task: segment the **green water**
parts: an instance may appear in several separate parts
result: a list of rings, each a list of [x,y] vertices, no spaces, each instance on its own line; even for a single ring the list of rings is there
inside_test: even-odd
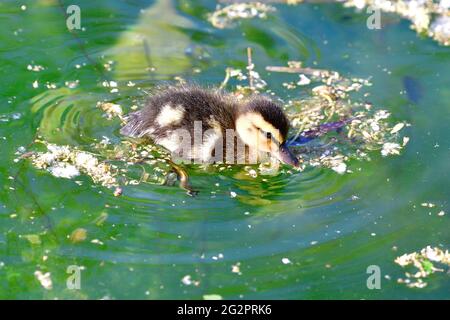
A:
[[[413,290],[395,281],[405,273],[393,260],[401,254],[416,251],[428,245],[449,249],[450,50],[410,30],[407,22],[390,16],[381,31],[368,30],[365,25],[366,15],[334,4],[290,6],[277,5],[278,10],[265,20],[245,20],[228,30],[213,29],[205,15],[215,9],[215,1],[75,1],[80,5],[83,30],[75,36],[67,31],[62,7],[54,0],[2,1],[0,5],[0,158],[0,299],[78,298],[200,299],[206,294],[217,294],[225,298],[262,299],[315,299],[450,298],[449,274],[436,272],[427,279],[428,287]],[[107,120],[95,105],[98,100],[116,101],[127,109],[142,100],[143,90],[177,75],[204,85],[217,85],[222,81],[226,66],[245,67],[247,46],[251,46],[257,70],[281,99],[293,98],[300,92],[283,89],[282,82],[295,80],[292,75],[266,74],[265,65],[285,65],[288,60],[302,60],[306,65],[335,70],[347,76],[372,77],[371,100],[375,105],[390,110],[395,120],[412,123],[403,133],[412,139],[401,156],[384,158],[374,153],[370,162],[350,162],[351,174],[339,175],[330,170],[317,168],[293,175],[281,174],[266,180],[245,178],[236,171],[232,174],[199,171],[191,172],[193,184],[199,186],[200,196],[189,198],[177,187],[144,184],[124,187],[122,197],[114,197],[111,190],[95,185],[86,177],[79,177],[80,185],[71,180],[56,178],[24,161],[16,162],[18,148],[29,146],[38,131],[47,141],[89,149],[90,145],[106,136],[114,143],[120,142],[119,122]],[[67,267],[71,265],[83,266],[80,291],[66,289]],[[382,275],[380,290],[369,290],[366,285],[368,265],[379,265]],[[45,290],[33,274],[37,270],[51,273],[53,289]],[[67,237],[77,228],[87,229],[87,241],[73,244]],[[112,93],[101,84],[106,80],[118,81],[120,93]],[[180,280],[187,275],[200,284],[186,285]],[[37,72],[27,70],[28,64],[44,66],[44,70]],[[39,235],[40,243],[27,240],[24,235]],[[64,83],[77,80],[78,86],[70,90]],[[423,208],[421,202],[433,202],[437,207]],[[110,60],[114,61],[110,72],[102,66]],[[106,213],[108,218],[101,224],[95,222]],[[47,89],[46,82],[55,84],[57,89]],[[231,271],[239,263],[240,274]],[[137,84],[133,88],[126,85],[130,80]],[[63,7],[75,3],[62,1]],[[239,195],[230,198],[230,190]]]

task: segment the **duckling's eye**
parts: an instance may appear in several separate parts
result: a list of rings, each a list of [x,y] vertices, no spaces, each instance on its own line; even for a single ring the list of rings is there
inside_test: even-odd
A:
[[[269,139],[272,139],[272,135],[271,132],[268,132],[263,130],[259,128],[259,130],[261,133],[263,135]]]

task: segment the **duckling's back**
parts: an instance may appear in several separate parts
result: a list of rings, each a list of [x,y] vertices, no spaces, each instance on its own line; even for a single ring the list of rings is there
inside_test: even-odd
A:
[[[226,129],[235,129],[235,120],[237,107],[237,103],[230,95],[217,90],[208,90],[194,86],[177,86],[175,87],[166,87],[160,89],[148,99],[145,107],[139,111],[129,114],[126,125],[119,131],[124,135],[134,137],[150,137],[157,143],[162,145],[171,151],[177,150],[177,142],[172,137],[175,130],[183,129],[188,131],[192,138],[197,132],[201,123],[201,134],[209,130],[218,134],[224,134]]]

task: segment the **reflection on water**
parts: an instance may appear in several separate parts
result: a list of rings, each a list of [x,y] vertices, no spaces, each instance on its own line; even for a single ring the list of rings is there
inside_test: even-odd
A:
[[[0,54],[5,63],[2,105],[0,140],[3,160],[0,169],[0,183],[5,186],[0,196],[0,271],[1,298],[201,298],[206,294],[218,294],[225,298],[448,298],[449,275],[435,274],[427,288],[412,290],[396,283],[403,271],[392,262],[397,255],[418,250],[429,244],[448,248],[448,215],[438,216],[440,210],[448,211],[448,131],[447,127],[449,90],[448,50],[427,39],[420,39],[403,24],[392,24],[382,42],[372,43],[373,33],[355,22],[327,18],[327,5],[279,6],[269,20],[246,20],[227,30],[212,29],[205,14],[215,9],[215,3],[183,1],[153,1],[145,10],[133,2],[114,4],[107,2],[81,4],[86,31],[79,33],[87,54],[101,66],[112,60],[111,71],[98,72],[89,62],[72,36],[57,26],[62,20],[60,8],[47,3],[27,3],[28,11],[22,12],[8,3],[0,6],[2,17],[9,21],[1,38],[4,48]],[[286,65],[287,60],[302,60],[307,65],[336,70],[349,76],[372,77],[371,99],[394,115],[395,120],[404,120],[412,124],[408,132],[411,142],[399,158],[382,158],[378,153],[368,162],[351,162],[352,174],[339,175],[330,169],[312,168],[293,175],[283,171],[276,175],[251,177],[244,168],[191,170],[192,181],[201,191],[198,197],[189,198],[176,187],[147,183],[125,186],[121,197],[114,197],[112,190],[95,185],[83,175],[73,180],[59,179],[35,169],[26,161],[13,162],[20,146],[27,148],[37,133],[51,143],[72,145],[90,151],[106,136],[114,146],[122,140],[119,134],[120,121],[107,119],[97,105],[98,100],[118,103],[128,110],[141,105],[146,92],[161,80],[171,80],[178,76],[207,85],[217,85],[223,80],[225,67],[246,68],[245,48],[253,47],[255,65],[277,95],[286,101],[304,93],[301,88],[291,91],[284,89],[281,83],[294,80],[290,75],[263,72],[266,65]],[[383,275],[382,290],[376,292],[366,289],[366,267],[373,264],[380,265]],[[81,291],[69,291],[65,287],[67,265],[83,265]],[[45,290],[34,277],[35,270],[52,273],[53,290]],[[86,230],[86,240],[75,244],[68,238],[78,227]],[[36,73],[25,68],[31,62],[46,68]],[[412,75],[420,79],[420,99],[415,81],[405,80]],[[436,210],[419,206],[424,201],[436,203]],[[117,80],[117,92],[102,82]],[[79,80],[77,88],[68,88],[64,82]],[[56,83],[57,89],[46,89],[45,82]],[[31,85],[36,79],[41,85],[36,89]],[[332,4],[337,12],[346,10]],[[14,50],[22,51],[20,57],[13,54]],[[346,13],[359,18],[352,10]],[[188,275],[192,281],[182,281]]]
[[[116,44],[104,53],[109,58],[117,64],[115,68],[115,79],[123,80],[148,78],[151,72],[156,78],[167,79],[167,76],[182,74],[191,66],[191,62],[185,51],[191,43],[190,37],[182,30],[194,28],[194,24],[188,19],[177,12],[173,5],[172,1],[158,0],[151,6],[143,9],[139,16],[134,24],[128,27],[126,31],[121,33]]]

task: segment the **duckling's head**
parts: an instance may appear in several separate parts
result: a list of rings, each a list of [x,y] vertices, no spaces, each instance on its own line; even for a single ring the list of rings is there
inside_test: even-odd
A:
[[[240,107],[236,120],[236,129],[237,133],[244,143],[255,150],[263,152],[268,152],[273,156],[279,159],[281,162],[295,166],[299,164],[298,160],[291,152],[286,145],[287,136],[289,128],[289,121],[280,107],[269,99],[261,97],[257,97],[251,99]]]

